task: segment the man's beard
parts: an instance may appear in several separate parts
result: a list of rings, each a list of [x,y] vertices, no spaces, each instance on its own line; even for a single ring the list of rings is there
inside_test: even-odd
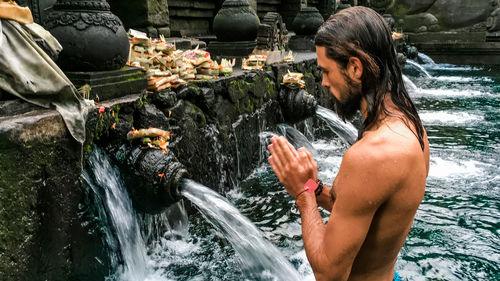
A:
[[[361,91],[359,85],[354,82],[347,74],[343,73],[343,75],[347,85],[347,91],[341,95],[342,100],[339,100],[333,96],[334,100],[334,107],[335,111],[343,121],[351,120],[360,108],[361,96]]]

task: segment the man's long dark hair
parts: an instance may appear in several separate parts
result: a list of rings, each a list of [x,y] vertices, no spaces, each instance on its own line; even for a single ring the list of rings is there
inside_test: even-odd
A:
[[[319,29],[315,38],[315,45],[325,47],[327,57],[337,62],[342,69],[346,69],[350,57],[358,57],[363,64],[362,85],[362,95],[367,101],[367,117],[364,122],[364,128],[367,129],[375,123],[380,113],[391,114],[385,106],[385,96],[389,93],[392,101],[407,118],[403,120],[419,140],[421,148],[424,149],[424,130],[416,109],[405,88],[399,64],[397,60],[397,54],[393,42],[391,32],[383,17],[370,8],[359,6],[342,10],[342,11],[331,16]],[[416,132],[413,131],[408,121],[414,125]]]

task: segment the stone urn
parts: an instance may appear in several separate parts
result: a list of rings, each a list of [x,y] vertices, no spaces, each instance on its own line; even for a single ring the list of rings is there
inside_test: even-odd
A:
[[[314,35],[317,31],[320,26],[324,23],[324,20],[318,9],[314,7],[306,7],[301,9],[294,19],[292,25],[293,29],[297,35]]]
[[[58,64],[64,71],[96,71],[117,70],[124,66],[128,58],[129,50],[129,46],[128,37],[120,19],[110,12],[110,5],[104,0],[58,0],[53,6],[52,12],[48,12],[44,25],[57,39],[63,47],[63,51],[59,54]]]
[[[247,0],[226,0],[215,17],[213,23],[213,29],[218,41],[226,42],[239,41],[252,41],[256,39],[258,29],[260,22],[256,13],[250,6]]]

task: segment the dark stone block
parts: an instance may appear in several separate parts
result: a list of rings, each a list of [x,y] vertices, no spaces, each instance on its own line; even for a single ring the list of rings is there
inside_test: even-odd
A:
[[[170,7],[194,8],[201,9],[215,9],[216,7],[214,2],[202,1],[195,1],[175,0],[169,0],[168,3]]]
[[[289,70],[291,70],[291,66],[288,64],[276,64],[272,66],[272,69],[276,78],[277,83],[280,84],[282,83],[284,75],[288,73]]]
[[[133,1],[111,0],[113,1],[108,1],[114,14],[116,14],[123,22],[126,27],[142,27],[151,25],[154,26],[169,26],[169,2],[167,5],[167,0],[155,0]]]
[[[207,50],[216,56],[239,57],[245,57],[249,55],[253,51],[256,46],[256,41],[243,41],[229,42],[213,41],[208,44]]]
[[[192,48],[192,44],[191,40],[183,38],[177,37],[169,37],[171,38],[166,38],[166,41],[170,43],[175,44],[177,50],[178,49],[183,50],[187,50]]]
[[[205,19],[196,19],[192,18],[188,19],[184,18],[180,18],[174,17],[176,18],[171,18],[170,29],[171,27],[171,32],[172,36],[191,36],[209,34],[210,30],[210,24],[211,20]]]
[[[214,11],[210,10],[205,10],[189,9],[185,8],[187,9],[171,9],[170,12],[170,16],[175,17],[173,16],[182,17],[203,18],[211,18],[215,15]]]
[[[144,104],[139,110],[134,119],[135,120],[134,125],[137,125],[136,129],[143,129],[151,127],[160,129],[165,130],[169,130],[169,120],[165,114],[155,106],[151,104]]]
[[[163,91],[153,96],[154,103],[159,106],[160,109],[165,113],[164,109],[167,109],[174,106],[177,101],[176,94],[175,92],[171,91]]]
[[[489,65],[500,64],[500,42],[469,43],[444,42],[442,43],[415,43],[416,48],[420,51],[431,57],[436,63],[450,63],[460,65]]]
[[[315,51],[314,36],[312,35],[296,35],[291,37],[288,43],[288,45],[291,50],[302,51]]]
[[[214,95],[214,90],[210,88],[205,88],[195,87],[186,87],[179,91],[176,98],[187,100],[191,102],[197,106],[205,112],[210,112],[211,108],[214,103],[215,96]]]
[[[495,31],[497,32],[487,32],[486,37],[486,42],[500,42],[500,31]]]

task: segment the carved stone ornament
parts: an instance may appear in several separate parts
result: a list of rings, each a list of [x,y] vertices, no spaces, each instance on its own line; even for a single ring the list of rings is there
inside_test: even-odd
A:
[[[54,4],[54,8],[57,9],[86,9],[91,10],[106,11],[110,11],[110,6],[107,2],[91,1],[59,1]]]
[[[52,29],[58,26],[72,26],[79,30],[84,30],[90,26],[102,26],[106,27],[110,29],[116,33],[122,26],[121,22],[118,17],[110,13],[76,12],[68,12],[62,13],[52,13],[48,15],[45,24],[48,29]]]

